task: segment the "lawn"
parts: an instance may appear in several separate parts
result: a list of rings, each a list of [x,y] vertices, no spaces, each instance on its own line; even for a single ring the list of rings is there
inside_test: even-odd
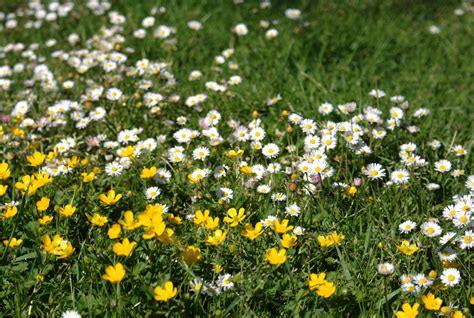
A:
[[[474,99],[474,8],[471,2],[449,1],[165,1],[99,0],[66,2],[0,1],[0,288],[0,317],[156,317],[161,316],[244,317],[470,317],[474,311],[473,252],[474,177],[473,173]]]

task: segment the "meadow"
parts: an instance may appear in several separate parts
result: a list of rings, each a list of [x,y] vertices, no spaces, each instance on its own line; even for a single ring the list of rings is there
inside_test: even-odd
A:
[[[0,304],[0,317],[370,317],[471,317],[474,310],[473,251],[474,176],[473,172],[474,100],[474,7],[471,1],[340,1],[160,0],[10,1],[0,1]]]

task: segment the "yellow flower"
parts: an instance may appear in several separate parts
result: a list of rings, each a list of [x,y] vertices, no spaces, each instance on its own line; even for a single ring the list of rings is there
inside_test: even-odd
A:
[[[20,138],[23,138],[25,134],[25,131],[17,127],[11,130],[12,134]]]
[[[163,220],[163,207],[160,203],[155,205],[148,205],[143,213],[138,215],[138,219],[141,225],[145,227],[146,231],[142,236],[145,239],[151,239],[155,237],[158,237],[164,233],[166,229],[166,225]]]
[[[338,245],[340,245],[345,237],[344,236],[342,233],[338,234],[337,232],[333,232],[325,236],[321,236],[320,234],[317,238],[319,245],[324,248],[325,247],[329,247],[335,244]]]
[[[167,213],[167,217],[170,222],[175,225],[177,225],[182,224],[182,220],[181,217],[177,216],[176,216],[172,213]]]
[[[253,228],[251,224],[246,224],[245,226],[245,230],[241,232],[241,235],[246,237],[250,239],[250,240],[254,240],[255,239],[263,233],[263,227],[261,222],[257,222]]]
[[[1,163],[0,164],[0,180],[5,180],[9,178],[11,172],[10,171],[8,163],[3,162]]]
[[[113,251],[116,255],[123,256],[130,256],[133,250],[137,244],[136,242],[130,242],[128,238],[124,238],[121,243],[119,242],[115,243],[113,247]]]
[[[61,215],[65,217],[69,217],[73,215],[75,213],[76,209],[77,208],[71,205],[72,204],[67,204],[67,205],[61,208],[60,209],[59,211]]]
[[[113,224],[109,229],[107,233],[110,240],[111,239],[115,239],[119,237],[121,233],[121,228],[119,224]]]
[[[408,256],[409,256],[413,254],[417,251],[419,250],[418,246],[414,243],[410,245],[409,241],[405,240],[403,240],[401,244],[398,248],[399,251]]]
[[[44,211],[48,209],[50,203],[50,199],[46,197],[42,197],[41,199],[36,202],[36,206],[39,212],[40,211]]]
[[[73,156],[69,159],[67,161],[67,166],[72,169],[76,168],[79,164],[79,159],[78,157],[74,155],[75,156]]]
[[[123,221],[122,219],[118,221],[118,223],[125,227],[126,230],[132,230],[137,228],[141,226],[141,224],[139,220],[136,220],[132,211],[128,210],[129,211],[125,211],[123,215]]]
[[[287,259],[286,254],[286,250],[284,249],[280,249],[279,252],[276,248],[272,248],[268,250],[267,250],[265,254],[265,256],[267,260],[270,264],[275,265],[283,264],[286,260]]]
[[[46,215],[42,217],[43,218],[38,219],[39,224],[44,225],[50,224],[52,222],[53,218],[52,216]]]
[[[43,236],[42,240],[43,244],[42,243],[42,248],[48,252],[54,255],[59,259],[68,258],[75,250],[69,241],[65,240],[58,234],[53,237],[53,241],[48,235]]]
[[[297,242],[297,238],[298,239],[296,235],[284,234],[281,240],[281,244],[283,247],[288,249],[289,248],[296,246]]]
[[[26,191],[30,185],[31,181],[31,177],[29,175],[25,175],[20,178],[21,181],[16,182],[15,184],[15,188],[18,190],[22,191]]]
[[[464,318],[465,316],[461,311],[457,310],[455,311],[454,312],[451,317],[454,318]]]
[[[122,264],[118,263],[113,266],[109,266],[105,269],[105,273],[106,274],[102,275],[102,279],[108,281],[113,284],[117,284],[121,282],[124,278],[126,273],[124,268]]]
[[[37,274],[35,277],[37,283],[42,283],[44,280],[44,275],[40,274]]]
[[[46,155],[39,152],[34,152],[32,156],[27,156],[27,159],[30,165],[30,166],[35,167],[41,165],[44,161],[46,157]]]
[[[50,161],[54,159],[57,158],[58,154],[59,154],[56,147],[55,147],[54,151],[49,152],[47,156],[47,159],[45,160]]]
[[[227,211],[228,216],[224,217],[224,222],[229,223],[231,227],[234,227],[241,223],[245,218],[246,217],[244,208],[240,208],[238,214],[236,208],[232,208]]]
[[[141,170],[140,178],[145,179],[153,178],[156,174],[157,172],[157,168],[153,166],[149,168],[143,168],[142,172]]]
[[[5,206],[4,209],[5,210],[2,215],[2,218],[8,219],[14,217],[18,212],[18,210],[16,206],[11,204],[9,204]]]
[[[419,304],[417,303],[416,303],[412,306],[409,305],[411,304],[405,303],[402,306],[402,311],[397,311],[396,313],[396,317],[399,318],[413,318],[417,317],[418,313]]]
[[[197,210],[195,213],[195,218],[194,216],[193,222],[194,224],[199,225],[205,223],[209,217],[209,210],[205,210],[204,213],[200,210]]]
[[[0,185],[0,197],[4,196],[8,188],[8,185]]]
[[[22,239],[17,239],[13,237],[9,240],[3,240],[4,245],[12,249],[21,245],[23,241]]]
[[[36,190],[37,190],[47,184],[52,183],[52,179],[48,174],[44,173],[37,173],[32,176],[31,180],[31,184],[28,190],[28,195],[30,196],[36,192]]]
[[[251,174],[253,173],[253,169],[247,165],[241,165],[239,169],[241,173],[246,174]]]
[[[441,298],[436,298],[431,292],[426,295],[422,295],[421,299],[425,307],[425,309],[430,310],[436,311],[440,309],[443,301],[442,300]]]
[[[236,151],[235,150],[231,150],[226,153],[226,155],[227,157],[232,159],[242,156],[244,154],[244,150],[240,150]]]
[[[94,215],[86,214],[86,215],[88,219],[92,224],[97,226],[100,227],[104,226],[108,221],[108,217],[97,213],[92,214]]]
[[[282,234],[287,232],[293,229],[295,227],[291,226],[288,226],[289,220],[287,219],[283,219],[281,223],[278,219],[273,222],[272,229],[274,229],[277,233]]]
[[[206,221],[204,225],[206,229],[211,230],[215,229],[219,224],[219,217],[214,217],[216,218],[209,217]]]
[[[83,182],[86,183],[91,182],[93,181],[95,177],[95,173],[93,172],[88,173],[84,172],[85,173],[81,173],[82,179],[83,177]]]
[[[160,301],[166,302],[175,297],[177,293],[177,288],[174,287],[172,282],[170,281],[165,282],[165,283],[163,287],[159,285],[154,288],[154,296],[155,300]]]
[[[218,273],[222,272],[223,268],[220,264],[217,264],[213,265],[213,271],[218,274]]]
[[[222,243],[225,240],[227,232],[219,229],[214,231],[214,235],[213,236],[209,235],[206,240],[206,245],[218,245]]]
[[[173,238],[174,232],[173,230],[169,228],[165,228],[165,229],[162,234],[156,236],[157,240],[163,244],[170,244],[174,242],[174,236]]]
[[[315,290],[319,288],[322,285],[328,281],[325,280],[326,274],[324,273],[316,274],[312,273],[310,276],[310,278],[307,282],[310,290]]]
[[[116,195],[114,190],[109,190],[107,193],[107,195],[101,194],[99,197],[100,200],[102,204],[108,206],[108,205],[112,205],[118,202],[122,197],[121,193]]]
[[[428,274],[428,276],[432,279],[436,279],[437,277],[437,272],[435,270],[431,270]]]
[[[350,196],[354,196],[357,192],[357,187],[353,186],[349,186],[351,187],[346,188],[344,192],[345,195]]]
[[[317,288],[316,292],[317,294],[318,295],[324,298],[328,298],[334,294],[336,290],[334,283],[330,282],[325,282]]]
[[[135,147],[133,146],[126,146],[128,147],[120,148],[118,151],[119,156],[122,157],[128,157],[130,158],[134,156],[135,154]]]
[[[191,265],[197,263],[201,258],[201,252],[199,248],[191,245],[189,246],[187,246],[183,252],[182,251],[181,255],[186,264]]]

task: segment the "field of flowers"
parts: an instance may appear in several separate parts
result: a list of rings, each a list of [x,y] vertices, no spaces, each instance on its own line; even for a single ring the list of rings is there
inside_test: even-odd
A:
[[[89,0],[79,1],[0,1],[0,317],[275,317],[471,317],[474,312],[474,244],[473,103],[474,9],[470,3],[417,1],[273,1],[239,0],[175,1]]]

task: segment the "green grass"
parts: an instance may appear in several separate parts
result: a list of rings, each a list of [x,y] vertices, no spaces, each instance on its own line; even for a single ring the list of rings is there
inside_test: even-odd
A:
[[[36,94],[29,116],[36,119],[44,115],[47,107],[62,99],[79,100],[89,78],[106,87],[119,87],[129,98],[125,107],[103,100],[92,104],[108,109],[107,123],[94,124],[81,132],[72,125],[38,133],[38,143],[20,139],[17,147],[9,141],[0,150],[12,171],[7,194],[0,198],[2,205],[14,199],[21,202],[18,215],[0,222],[0,239],[23,238],[23,246],[11,250],[0,246],[0,309],[5,316],[24,317],[60,316],[62,311],[74,308],[85,317],[203,316],[390,317],[406,302],[419,302],[422,294],[412,295],[400,291],[399,275],[443,270],[437,254],[438,239],[424,236],[418,232],[402,237],[397,226],[408,218],[420,224],[433,217],[439,218],[444,207],[452,202],[452,195],[466,192],[464,181],[433,172],[434,161],[447,158],[470,174],[473,166],[474,74],[473,13],[457,16],[452,12],[462,4],[458,1],[274,1],[271,8],[260,10],[258,0],[236,5],[231,1],[150,1],[116,0],[111,7],[128,18],[123,33],[127,40],[118,50],[131,46],[136,52],[128,54],[129,62],[144,58],[168,63],[177,81],[176,88],[162,88],[156,77],[151,80],[163,95],[179,94],[183,102],[187,96],[205,92],[205,81],[219,81],[237,73],[244,79],[241,85],[232,88],[233,96],[206,92],[209,96],[202,114],[180,104],[164,103],[160,115],[151,115],[137,94],[136,79],[125,78],[115,81],[100,70],[93,69],[83,75],[48,55],[57,48],[67,51],[81,47],[109,20],[106,16],[93,16],[79,0],[70,16],[36,30],[6,30],[1,33],[0,46],[17,42],[42,44],[52,37],[59,41],[54,48],[39,47],[38,54],[45,56],[59,83],[67,79],[75,80],[77,86],[70,92],[44,93],[37,84],[32,91]],[[243,223],[255,223],[270,214],[282,215],[285,206],[242,186],[246,177],[231,171],[227,177],[195,186],[188,181],[187,174],[197,167],[213,168],[223,163],[237,170],[238,164],[224,156],[225,151],[242,147],[250,164],[267,164],[272,161],[250,151],[250,145],[227,142],[212,150],[209,161],[171,166],[165,161],[165,151],[177,143],[171,141],[172,133],[178,129],[172,122],[180,115],[190,117],[189,128],[198,129],[198,119],[214,108],[223,115],[218,129],[225,138],[232,132],[224,123],[232,118],[248,124],[256,110],[268,135],[264,143],[275,141],[282,148],[295,143],[301,154],[304,135],[299,128],[281,138],[275,138],[275,130],[285,131],[289,123],[279,115],[284,109],[317,120],[342,121],[346,118],[334,113],[325,119],[317,110],[323,101],[336,105],[355,101],[359,110],[368,105],[379,107],[386,115],[391,105],[388,96],[402,95],[410,102],[409,114],[419,107],[430,108],[431,114],[420,122],[410,118],[406,123],[417,124],[421,131],[413,136],[400,128],[389,134],[383,143],[373,143],[373,155],[360,158],[341,145],[327,155],[335,171],[335,178],[320,185],[315,195],[303,195],[304,182],[300,175],[294,181],[284,174],[264,178],[278,192],[284,192],[304,210],[298,219],[290,218],[290,224],[304,227],[308,232],[288,254],[288,261],[279,267],[268,265],[263,255],[268,248],[278,246],[278,234],[268,229],[255,242],[241,236],[243,225],[231,229],[221,220],[229,207],[245,207],[247,216]],[[184,218],[199,208],[221,218],[220,228],[228,229],[228,237],[221,246],[209,247],[203,243],[209,232],[186,220],[179,227],[168,224],[181,244],[199,246],[203,256],[197,264],[188,267],[180,258],[181,245],[141,239],[142,229],[125,234],[139,244],[131,257],[118,257],[112,251],[113,242],[106,235],[108,226],[120,219],[125,210],[141,213],[147,204],[142,192],[154,182],[139,179],[141,168],[153,166],[169,168],[175,177],[163,190],[158,202],[168,204],[171,212]],[[125,174],[112,178],[102,173],[93,183],[83,183],[80,174],[97,166],[104,169],[106,149],[88,151],[83,143],[85,136],[105,133],[114,141],[119,130],[142,126],[144,138],[166,134],[169,140],[152,154],[141,156]],[[31,197],[12,189],[19,178],[38,170],[28,166],[25,157],[37,149],[46,154],[61,138],[72,136],[80,142],[72,154],[91,160],[89,164],[57,179]],[[418,145],[417,153],[430,160],[429,169],[414,173],[409,185],[402,187],[385,187],[382,182],[365,181],[353,198],[331,188],[331,182],[353,183],[353,177],[360,177],[363,165],[379,161],[389,171],[402,166],[398,157],[399,145],[411,141]],[[473,296],[472,255],[459,249],[459,264],[462,275],[462,284],[438,293],[446,304],[451,303],[468,314],[469,298]],[[177,27],[176,45],[168,45],[148,34],[145,40],[134,39],[132,35],[153,7],[166,6],[166,13],[156,15],[156,24]],[[193,293],[188,283],[196,276],[212,281],[219,275],[212,271],[213,264],[222,264],[224,271],[237,277],[234,288],[214,297]],[[41,250],[41,236],[60,232],[77,249],[69,259],[58,260]],[[7,115],[22,96],[22,81],[31,78],[31,70],[14,76],[16,82],[9,92],[1,92],[0,112]],[[337,291],[330,299],[323,299],[307,288],[308,274],[326,272],[328,281],[335,282]],[[178,289],[178,296],[166,304],[153,301],[153,287],[170,279]],[[50,196],[53,223],[46,227],[39,226],[34,202],[42,196]],[[101,279],[105,267],[120,261],[126,267],[127,275],[118,287]],[[317,245],[317,237],[333,231],[343,232],[345,238],[342,245],[325,249]],[[236,49],[230,60],[239,64],[237,72],[215,64],[214,57],[230,46]],[[111,188],[125,196],[117,205],[107,208],[100,205],[97,197]],[[401,254],[396,248],[404,238],[419,243],[420,251],[410,257]],[[272,41],[266,40],[259,20],[277,21],[278,37]],[[108,215],[109,223],[104,229],[91,226],[84,214],[92,212]],[[223,186],[234,189],[234,200],[221,206],[215,198],[216,189]],[[384,282],[376,266],[383,261],[394,262],[397,271]],[[58,208],[72,201],[79,211],[68,220],[58,216]],[[463,144],[469,155],[456,159],[448,153],[449,145]],[[295,22],[286,18],[283,14],[287,7],[301,8],[303,19]],[[238,37],[230,31],[240,21],[250,27],[248,36]],[[0,66],[25,61],[17,54],[9,53],[0,59]],[[373,88],[383,89],[388,95],[379,101],[367,95]],[[186,25],[189,20],[203,21],[203,30],[191,32]],[[67,35],[77,32],[82,37],[76,48],[67,43]],[[197,82],[188,81],[189,72],[196,69],[203,71],[203,79]],[[20,3],[8,1],[0,4],[0,10],[11,13]],[[436,152],[426,145],[434,137],[446,145]],[[286,152],[279,159],[284,166],[297,158]],[[267,106],[266,100],[280,94],[283,100],[274,106]],[[442,186],[438,191],[427,191],[425,184],[434,181]],[[428,30],[431,25],[439,25],[441,34],[431,34]],[[453,227],[443,220],[443,234]],[[288,182],[296,182],[297,191],[289,190]],[[39,272],[45,276],[44,282],[36,282]],[[205,143],[196,141],[187,150]],[[200,196],[197,202],[190,200],[193,195]],[[4,124],[5,131],[14,126]]]

